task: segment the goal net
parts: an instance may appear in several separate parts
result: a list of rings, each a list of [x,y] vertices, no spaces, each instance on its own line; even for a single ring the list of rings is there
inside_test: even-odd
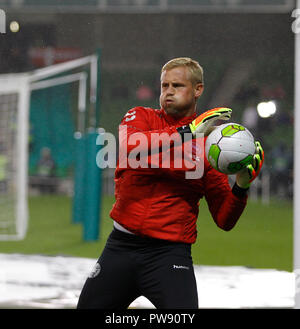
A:
[[[77,94],[77,111],[75,129],[83,134],[90,125],[95,125],[95,117],[97,93],[98,55],[91,55],[71,61],[54,65],[36,70],[32,72],[0,75],[0,240],[16,240],[23,239],[26,235],[28,223],[28,204],[27,200],[28,188],[29,115],[31,99],[34,91],[41,90],[49,90],[54,87],[71,84],[76,84]]]
[[[27,149],[28,129],[29,87],[27,75],[17,74],[5,75],[0,76],[0,240],[17,239],[22,239],[25,235],[27,227],[28,212],[27,205]]]

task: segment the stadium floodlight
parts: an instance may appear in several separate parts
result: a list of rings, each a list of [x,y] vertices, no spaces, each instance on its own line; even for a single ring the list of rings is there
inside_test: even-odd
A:
[[[300,309],[300,201],[300,156],[300,129],[299,131],[300,123],[300,33],[295,33],[295,91],[294,125],[294,181],[293,185],[294,189],[293,194],[294,198],[293,207],[294,218],[293,233],[293,250],[294,254],[293,256],[295,280],[295,308]],[[297,8],[300,9],[300,0],[297,0]]]
[[[15,33],[19,32],[20,28],[20,26],[18,22],[17,21],[14,21],[10,22],[10,31],[14,33]]]
[[[266,102],[262,102],[257,105],[257,111],[260,117],[263,118],[268,118],[274,115],[275,114],[277,109],[276,104],[274,101],[270,101]]]

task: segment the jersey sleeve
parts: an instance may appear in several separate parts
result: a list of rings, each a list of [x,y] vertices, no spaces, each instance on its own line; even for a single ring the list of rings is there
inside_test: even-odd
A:
[[[194,169],[192,160],[188,165],[182,160],[182,166],[178,166],[178,162],[175,164],[174,153],[178,156],[180,152],[174,152],[182,147],[182,139],[175,126],[168,126],[161,129],[153,129],[153,121],[155,120],[155,116],[152,111],[142,107],[137,107],[128,111],[123,118],[119,127],[120,158],[123,165],[127,166],[129,161],[134,162],[136,156],[141,167],[134,167],[134,169],[145,168],[161,168],[173,170],[190,170]]]
[[[160,137],[159,142],[159,146],[162,146],[163,142],[163,137],[167,138],[172,135],[178,142],[181,138],[174,126],[166,127],[162,129],[156,130],[151,128],[153,119],[151,112],[145,108],[141,107],[137,107],[128,111],[123,118],[119,127],[119,135],[120,139],[124,136],[127,144],[127,153],[129,153],[136,147],[136,143],[133,142],[137,141],[140,142],[140,149],[146,150],[151,149],[151,144],[154,143],[156,138]],[[122,131],[126,132],[126,136],[123,135]],[[172,142],[171,146],[174,144]]]
[[[205,196],[210,212],[217,226],[226,231],[231,230],[239,219],[246,205],[247,201],[247,194],[238,196],[233,193],[228,181],[228,176],[215,170],[206,160],[206,171],[204,176]]]

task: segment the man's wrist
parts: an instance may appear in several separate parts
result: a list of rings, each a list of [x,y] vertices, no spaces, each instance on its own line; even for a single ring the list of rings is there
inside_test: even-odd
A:
[[[246,188],[238,186],[238,185],[235,181],[235,183],[232,188],[232,192],[235,196],[239,197],[243,197],[246,196],[249,189],[249,187]]]
[[[187,125],[177,128],[178,133],[181,135],[182,141],[184,141],[184,136],[187,132],[187,134],[192,134],[191,130],[189,125]]]

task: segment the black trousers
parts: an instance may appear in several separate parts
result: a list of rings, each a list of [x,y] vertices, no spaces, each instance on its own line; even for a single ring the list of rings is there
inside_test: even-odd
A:
[[[84,285],[80,295],[77,307],[79,309],[87,308],[110,309],[126,309],[138,296],[144,296],[158,309],[176,309],[180,308],[191,309],[198,308],[198,298],[196,282],[191,254],[191,244],[179,243],[133,235],[114,229],[108,239],[105,247],[93,270]]]

